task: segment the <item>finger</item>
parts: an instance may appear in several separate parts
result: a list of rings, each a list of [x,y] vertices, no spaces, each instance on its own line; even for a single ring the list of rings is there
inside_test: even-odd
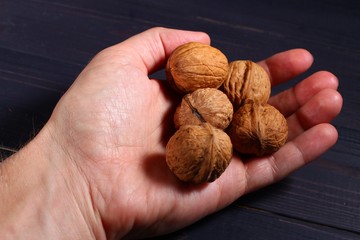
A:
[[[289,134],[288,139],[290,140],[294,138],[308,129],[318,124],[323,123],[327,123],[334,119],[338,115],[341,110],[343,101],[341,96],[336,90],[330,89],[325,89],[320,92],[314,96],[293,114],[287,118],[289,129]]]
[[[276,108],[286,117],[290,116],[292,114],[299,108],[312,98],[316,94],[321,91],[325,89],[332,89],[336,90],[338,87],[338,79],[332,73],[324,71],[316,73],[305,79],[292,88],[286,90],[274,96],[269,99],[269,104],[273,105]]]
[[[113,54],[110,55],[117,56],[120,61],[124,61],[125,57],[126,64],[130,64],[142,70],[144,73],[149,74],[157,70],[164,65],[166,59],[173,50],[180,45],[185,43],[194,41],[209,44],[210,40],[208,35],[202,32],[187,31],[155,27],[132,37],[123,42],[113,46],[113,47],[106,49]]]
[[[306,164],[312,160],[318,157],[336,143],[338,136],[336,129],[331,124],[321,124],[313,127],[297,137],[294,140],[287,143],[273,155],[266,158],[260,158],[252,160],[246,163],[246,187],[245,194],[278,181],[282,179],[290,173]]]
[[[282,52],[274,55],[264,60],[259,62],[259,63],[268,73],[272,82],[273,87],[274,86],[281,83],[291,79],[304,72],[311,66],[313,62],[313,58],[311,54],[307,50],[303,49],[294,49],[288,51]]]

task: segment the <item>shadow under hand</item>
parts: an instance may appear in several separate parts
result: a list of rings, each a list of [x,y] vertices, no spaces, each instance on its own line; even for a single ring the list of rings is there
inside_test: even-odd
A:
[[[165,154],[155,154],[147,156],[144,162],[143,167],[146,175],[152,182],[160,187],[167,188],[172,188],[184,194],[189,193],[196,191],[200,191],[206,187],[209,183],[198,184],[186,183],[179,180],[171,171],[166,163]]]

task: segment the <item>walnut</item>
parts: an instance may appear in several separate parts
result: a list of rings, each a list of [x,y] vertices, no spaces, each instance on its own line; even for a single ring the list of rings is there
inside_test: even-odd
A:
[[[233,113],[233,107],[231,103],[225,94],[219,90],[212,88],[206,88],[202,89],[199,89],[195,91],[184,96],[181,103],[177,108],[175,113],[174,118],[175,127],[178,128],[182,125],[186,125],[191,124],[196,125],[207,122],[216,128],[223,129],[227,128],[230,123],[232,119]]]
[[[195,183],[197,184],[207,182],[211,182],[218,178],[225,170],[231,161],[232,155],[232,144],[230,138],[225,132],[214,127],[207,123],[204,123],[200,125],[182,125],[170,139],[166,147],[166,161],[171,171],[182,181]]]
[[[228,73],[228,61],[225,55],[220,50],[205,44],[195,42],[191,42],[180,46],[174,50],[167,61],[166,70],[166,75],[169,82],[179,93],[188,93],[200,88],[217,88],[221,86],[225,79]]]
[[[286,120],[282,114],[274,107],[268,104],[262,105],[256,102],[250,101],[247,102],[234,114],[233,119],[228,132],[234,147],[238,152],[246,154],[253,154],[259,156],[272,154],[285,144],[288,134],[288,128]]]
[[[222,87],[223,92],[225,93],[233,104],[235,112],[242,104],[246,100],[250,100],[257,101],[261,103],[266,103],[269,98],[271,90],[271,83],[268,75],[266,71],[259,65],[254,62],[247,60],[237,60],[239,61],[234,61],[229,64],[229,73]]]

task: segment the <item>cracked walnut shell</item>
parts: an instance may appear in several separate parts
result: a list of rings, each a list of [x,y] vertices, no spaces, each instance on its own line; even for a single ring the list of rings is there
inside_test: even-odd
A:
[[[270,79],[267,73],[261,66],[254,62],[247,60],[237,60],[239,61],[234,61],[229,64],[229,73],[223,84],[222,89],[223,91],[228,97],[233,104],[235,112],[246,100],[251,100],[256,101],[262,103],[266,103],[270,96],[271,88],[271,84]]]
[[[174,122],[177,129],[181,126],[190,124],[194,125],[198,125],[205,122],[209,123],[216,128],[223,129],[227,128],[230,123],[232,119],[233,113],[233,107],[227,96],[219,90],[212,88],[205,88],[203,89],[199,89],[195,91],[184,96],[181,103],[177,108],[174,117]]]
[[[272,154],[285,144],[288,134],[288,127],[287,122],[283,115],[275,108],[268,104],[262,105],[256,102],[248,101],[234,114],[233,119],[228,132],[233,144],[235,150],[241,153],[262,156]]]
[[[225,55],[219,50],[211,46],[205,44],[194,42],[189,42],[191,43],[184,44],[178,47],[173,51],[168,60],[166,66],[166,75],[169,82],[172,87],[179,92],[184,94],[187,93],[192,92],[200,88],[217,88],[221,86],[228,74],[228,61]]]
[[[198,184],[206,182],[211,182],[218,178],[225,170],[231,161],[232,155],[232,144],[228,135],[223,131],[214,127],[207,123],[199,125],[183,125],[170,139],[166,147],[166,161],[171,171],[183,182],[190,182]]]

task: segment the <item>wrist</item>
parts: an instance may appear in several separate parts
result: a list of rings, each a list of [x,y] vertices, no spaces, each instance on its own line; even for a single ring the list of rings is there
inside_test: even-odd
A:
[[[105,237],[101,224],[101,219],[93,206],[88,183],[82,175],[76,165],[57,142],[53,136],[51,127],[48,123],[39,134],[26,146],[18,152],[0,164],[0,216],[0,236],[7,236],[12,239],[58,239],[100,239]]]

